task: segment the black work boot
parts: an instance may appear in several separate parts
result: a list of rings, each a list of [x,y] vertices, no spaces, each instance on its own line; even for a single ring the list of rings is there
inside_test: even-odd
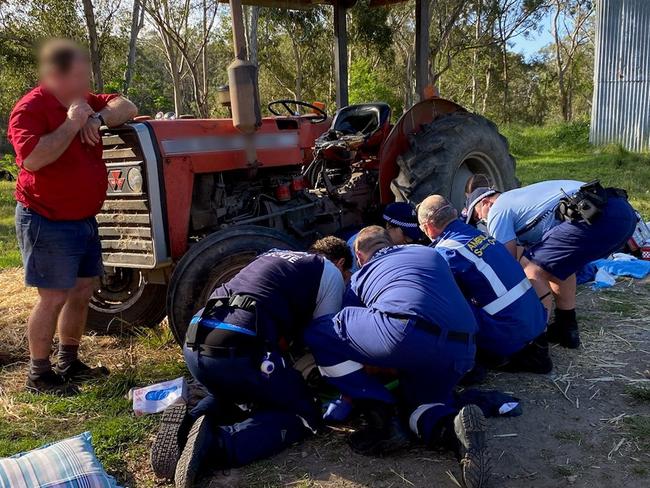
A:
[[[521,350],[514,354],[507,363],[499,368],[504,371],[511,372],[527,372],[539,374],[546,374],[552,371],[553,364],[549,354],[548,340],[545,332],[527,345]]]
[[[555,314],[554,321],[548,325],[547,334],[548,341],[554,343],[558,343],[564,347],[572,349],[576,349],[581,345],[575,309],[567,310],[556,309]]]
[[[487,427],[485,418],[480,408],[474,404],[463,407],[454,419],[454,430],[460,444],[460,464],[462,472],[462,480],[464,488],[487,488],[489,481],[492,467],[487,444]]]
[[[174,479],[175,472],[177,463],[185,446],[188,434],[192,425],[192,420],[188,413],[186,404],[170,406],[164,411],[158,431],[152,445],[150,457],[151,466],[156,477],[167,479]]]
[[[210,458],[211,463],[215,463],[217,456],[214,451],[215,445],[215,437],[212,424],[208,416],[202,415],[193,424],[187,437],[185,445],[176,465],[174,480],[176,488],[193,488],[200,474],[206,458]]]
[[[362,455],[375,456],[382,456],[409,446],[409,440],[397,417],[393,406],[382,402],[365,400],[358,405],[364,415],[367,425],[349,436],[348,443],[353,451]]]
[[[72,382],[83,382],[101,378],[109,375],[109,371],[105,366],[94,367],[94,368],[87,365],[77,358],[65,368],[61,368],[58,364],[54,367],[54,371],[61,376],[67,381]]]
[[[43,394],[49,394],[61,396],[70,396],[79,393],[78,387],[70,383],[64,378],[52,370],[51,369],[46,372],[38,374],[29,373],[26,382],[26,390],[32,393]]]

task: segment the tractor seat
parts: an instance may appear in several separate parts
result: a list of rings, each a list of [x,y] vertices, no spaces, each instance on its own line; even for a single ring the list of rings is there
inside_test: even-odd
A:
[[[383,139],[381,135],[389,122],[391,113],[390,106],[384,103],[373,103],[369,104],[360,104],[347,106],[340,110],[336,115],[333,121],[331,129],[344,135],[360,133],[364,135],[365,141],[365,145],[374,147],[379,145]],[[372,136],[378,135],[377,139]]]

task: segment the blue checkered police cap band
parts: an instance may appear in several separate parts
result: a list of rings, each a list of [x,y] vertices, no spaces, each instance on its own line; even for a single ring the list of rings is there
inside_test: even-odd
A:
[[[475,206],[479,203],[485,198],[493,195],[499,193],[495,188],[481,187],[473,191],[468,197],[466,203],[467,214],[466,217],[465,222],[469,224],[472,221],[474,212]]]
[[[385,221],[395,226],[406,228],[418,228],[417,216],[412,206],[406,202],[395,202],[386,206],[382,216]]]

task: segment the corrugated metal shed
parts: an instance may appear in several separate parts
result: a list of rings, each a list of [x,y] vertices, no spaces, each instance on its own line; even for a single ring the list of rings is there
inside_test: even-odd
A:
[[[597,4],[596,47],[595,58],[594,89],[590,140],[593,144],[621,143],[625,148],[634,151],[650,151],[650,0],[599,0]]]

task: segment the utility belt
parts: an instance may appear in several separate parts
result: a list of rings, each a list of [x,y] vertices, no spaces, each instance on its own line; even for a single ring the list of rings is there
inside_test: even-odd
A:
[[[413,321],[415,328],[429,333],[435,336],[439,337],[443,335],[443,329],[437,325],[416,317],[399,314],[385,313],[386,316],[406,322]],[[475,343],[475,335],[470,333],[465,332],[451,331],[451,330],[446,333],[447,340],[463,344],[470,345]]]
[[[565,193],[563,197],[555,208],[545,211],[523,227],[516,231],[516,236],[520,237],[533,229],[546,218],[553,213],[556,219],[565,222],[574,223],[585,222],[590,225],[601,215],[603,210],[607,204],[609,198],[623,198],[627,200],[628,196],[625,190],[611,187],[605,188],[600,184],[599,180],[594,180],[579,188],[577,192],[570,196]]]
[[[237,294],[229,297],[217,297],[209,299],[201,313],[194,316],[190,323],[186,334],[185,345],[192,350],[209,357],[229,358],[246,357],[261,355],[264,349],[264,341],[258,336],[258,315],[256,298],[248,295]],[[225,309],[234,310],[239,309],[254,314],[254,328],[250,329],[242,326],[232,324],[215,318],[216,313]]]
[[[590,225],[594,223],[601,215],[608,202],[608,197],[628,199],[626,190],[615,188],[603,188],[598,179],[581,186],[577,192],[570,196],[565,194],[565,197],[561,199],[556,210],[556,216],[559,220],[571,223],[577,223],[584,222]]]

